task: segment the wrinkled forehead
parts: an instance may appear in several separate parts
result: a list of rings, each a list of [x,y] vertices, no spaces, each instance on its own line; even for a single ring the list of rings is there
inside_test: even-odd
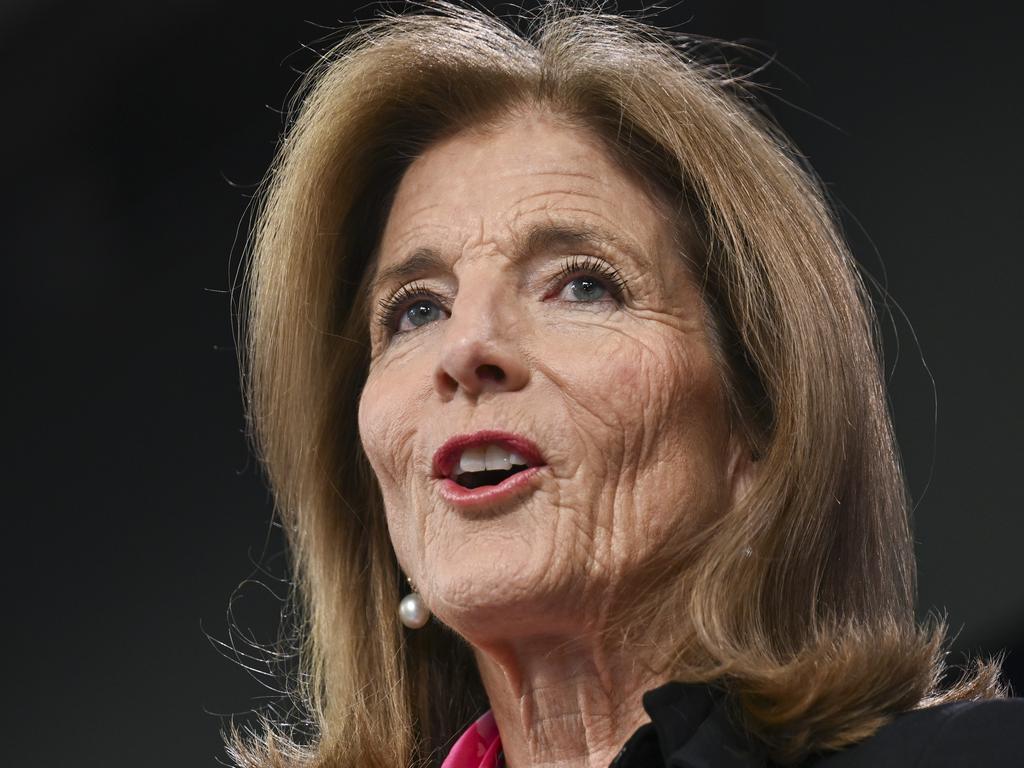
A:
[[[486,132],[465,131],[430,146],[412,162],[398,184],[376,253],[375,271],[383,272],[418,249],[455,250],[488,244],[506,249],[536,243],[539,226],[602,241],[630,246],[641,255],[677,250],[678,220],[664,200],[657,197],[638,174],[628,172],[592,133],[535,115]]]

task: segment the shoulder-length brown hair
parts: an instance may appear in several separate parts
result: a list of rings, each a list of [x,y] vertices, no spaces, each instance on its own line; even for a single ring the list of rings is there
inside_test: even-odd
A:
[[[944,701],[1000,694],[997,664],[986,664],[953,690],[940,690],[943,628],[920,628],[914,617],[915,572],[906,492],[884,393],[872,305],[816,179],[735,81],[691,55],[697,41],[599,11],[559,2],[547,4],[523,34],[487,13],[439,3],[375,22],[349,34],[307,77],[298,109],[262,189],[247,278],[245,369],[251,430],[271,482],[292,553],[302,646],[298,696],[309,716],[307,739],[266,722],[246,736],[233,731],[231,752],[243,766],[400,767],[436,763],[453,736],[487,705],[472,657],[462,640],[439,624],[406,634],[395,613],[402,586],[386,528],[381,496],[357,435],[357,405],[368,367],[368,280],[391,196],[405,168],[431,141],[527,106],[542,106],[600,137],[613,155],[648,179],[703,236],[702,288],[733,422],[759,463],[756,487],[698,538],[671,574],[652,574],[651,599],[638,608],[645,620],[676,626],[668,676],[685,681],[714,681],[730,690],[745,725],[775,760],[788,761],[859,741],[901,710]]]

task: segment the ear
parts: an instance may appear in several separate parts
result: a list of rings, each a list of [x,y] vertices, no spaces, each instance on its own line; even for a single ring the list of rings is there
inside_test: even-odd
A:
[[[742,437],[734,431],[729,439],[727,471],[726,479],[729,502],[729,509],[733,508],[743,500],[756,481],[760,466],[750,447]]]

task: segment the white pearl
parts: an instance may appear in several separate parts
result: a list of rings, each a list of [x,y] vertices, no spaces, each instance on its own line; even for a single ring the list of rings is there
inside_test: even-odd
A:
[[[407,595],[400,601],[399,610],[399,616],[402,624],[411,629],[418,629],[424,626],[430,618],[430,613],[425,604],[421,596],[414,592]]]

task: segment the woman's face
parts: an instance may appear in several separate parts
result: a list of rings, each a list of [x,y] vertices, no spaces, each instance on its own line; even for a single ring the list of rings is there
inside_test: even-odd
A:
[[[739,453],[729,437],[725,408],[699,292],[675,240],[670,217],[638,180],[621,169],[590,134],[537,113],[487,134],[466,131],[432,146],[412,163],[400,183],[380,244],[377,278],[410,259],[406,269],[374,289],[371,323],[372,361],[359,406],[360,437],[382,489],[390,534],[399,562],[437,616],[467,636],[576,632],[599,622],[611,599],[628,597],[630,578],[673,540],[688,536],[731,502]],[[540,466],[497,486],[503,475],[462,474],[463,485],[485,484],[472,493],[455,482],[461,471],[506,461],[517,446],[522,458]],[[505,432],[507,442],[491,437],[474,447],[473,434],[484,430]],[[470,451],[446,441],[468,438]]]

